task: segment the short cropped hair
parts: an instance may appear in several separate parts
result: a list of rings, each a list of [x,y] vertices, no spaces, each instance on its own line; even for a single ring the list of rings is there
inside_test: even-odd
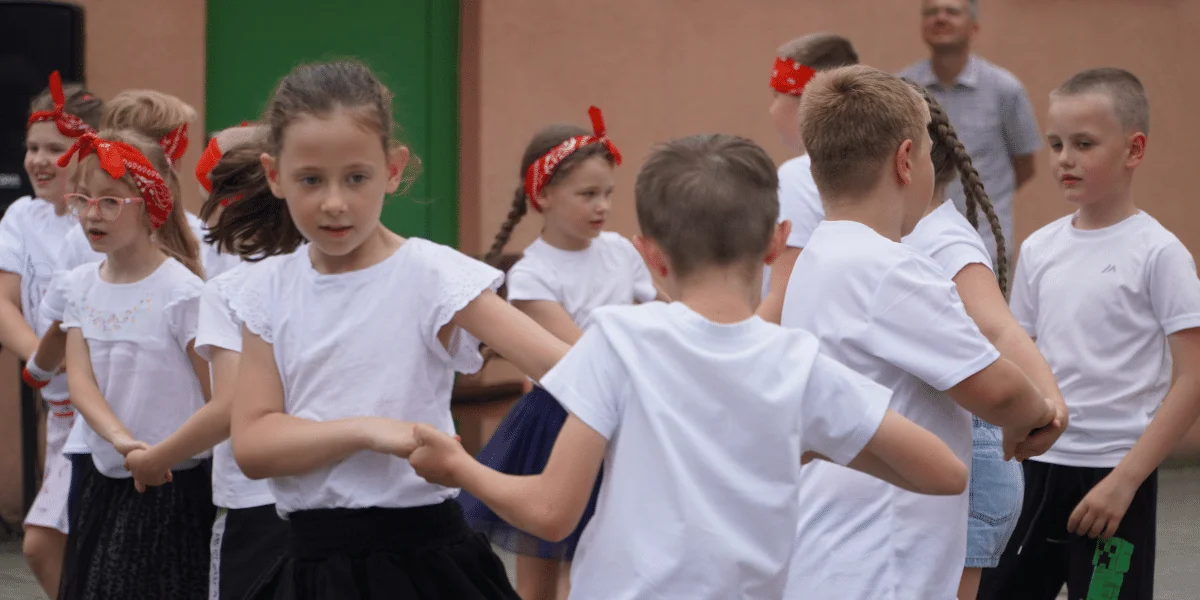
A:
[[[750,269],[760,265],[769,247],[779,214],[778,179],[774,163],[762,148],[748,138],[710,133],[677,139],[655,148],[640,170],[635,183],[636,212],[642,232],[665,252],[678,276],[685,277],[704,267],[745,263]]]
[[[796,38],[782,45],[777,51],[778,56],[796,61],[816,71],[826,70],[858,64],[859,57],[851,42],[843,36],[824,32],[810,34]]]
[[[1051,93],[1051,97],[1072,96],[1087,94],[1103,94],[1111,99],[1118,122],[1128,131],[1139,131],[1148,135],[1150,124],[1150,109],[1148,96],[1140,80],[1129,71],[1116,68],[1095,68],[1076,73],[1061,84]]]
[[[928,123],[928,115],[924,100],[901,79],[872,67],[851,66],[820,73],[809,83],[800,101],[801,133],[804,145],[811,158],[811,173],[823,197],[862,193],[873,188],[878,182],[882,165],[890,159],[905,140],[912,140],[915,148],[921,149]]]

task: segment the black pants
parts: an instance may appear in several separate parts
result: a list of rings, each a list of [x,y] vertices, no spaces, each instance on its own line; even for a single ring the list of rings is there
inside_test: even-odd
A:
[[[1157,470],[1137,490],[1113,538],[1103,542],[1067,532],[1067,519],[1084,496],[1113,469],[1105,468],[1071,467],[1031,461],[1024,462],[1025,488],[1022,514],[998,566],[983,573],[978,600],[1054,600],[1065,581],[1070,600],[1152,600],[1156,542]]]
[[[214,527],[213,559],[216,564],[217,587],[221,600],[242,600],[254,588],[258,581],[271,573],[282,562],[288,543],[289,527],[287,522],[279,518],[274,504],[256,507],[224,510],[223,516],[218,516],[220,527]],[[210,590],[213,583],[210,579]]]

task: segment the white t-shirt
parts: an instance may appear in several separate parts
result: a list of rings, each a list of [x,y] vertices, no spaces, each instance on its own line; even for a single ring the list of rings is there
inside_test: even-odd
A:
[[[72,226],[79,228],[78,219],[71,214],[57,215],[54,206],[46,201],[27,196],[18,199],[11,204],[0,221],[0,269],[21,276],[21,307],[24,319],[36,335],[42,336],[51,324],[42,314],[41,303],[51,285],[62,246],[60,242]],[[69,398],[65,374],[54,377],[41,391],[43,397],[48,400],[61,401]]]
[[[195,349],[200,356],[211,361],[212,351],[215,347],[240,353],[242,348],[242,321],[234,314],[231,303],[247,274],[253,273],[252,263],[243,263],[206,281],[201,295]],[[236,463],[229,440],[224,440],[213,449],[213,501],[216,506],[231,509],[242,509],[273,504],[274,500],[267,480],[252,480],[246,477]]]
[[[570,251],[557,249],[538,237],[524,252],[523,256],[509,271],[507,277],[507,296],[509,301],[542,300],[558,302],[581,330],[586,329],[592,311],[599,307],[610,305],[624,305],[654,301],[657,293],[645,263],[632,244],[617,232],[603,232],[583,251]]]
[[[821,342],[822,352],[893,391],[891,408],[941,438],[967,466],[972,456],[972,416],[943,392],[996,361],[1000,357],[964,310],[954,285],[934,262],[911,247],[888,240],[865,225],[851,221],[824,221],[819,225],[796,263],[783,306],[782,325],[812,331]],[[821,460],[806,465],[800,491],[801,518],[786,598],[851,598],[858,600],[954,599],[965,560],[968,492],[953,496],[930,496],[911,493],[864,474]]]
[[[1023,243],[1014,279],[1011,308],[1018,322],[1033,336],[1059,384],[1070,414],[1069,425],[1054,446],[1035,460],[1061,465],[1106,468],[1115,467],[1142,435],[1171,386],[1172,362],[1167,335],[1200,326],[1200,285],[1194,260],[1182,243],[1150,215],[1140,212],[1116,224],[1100,230],[1080,230],[1073,226],[1074,215],[1061,218],[1035,232]]]
[[[232,307],[247,329],[271,345],[285,392],[284,405],[287,414],[319,422],[358,416],[378,416],[429,424],[447,433],[455,432],[449,408],[455,371],[471,374],[483,366],[477,338],[458,328],[446,349],[436,335],[457,313],[486,290],[497,290],[503,279],[502,272],[447,247],[423,239],[410,238],[390,258],[365,269],[339,274],[320,274],[312,267],[309,252],[302,251],[251,267]],[[457,495],[457,490],[432,484],[415,474],[407,460],[365,450],[340,461],[301,475],[269,480],[279,514],[318,508],[409,507],[435,504]]]
[[[67,302],[63,322],[63,329],[80,329],[89,346],[93,371],[101,393],[114,413],[136,439],[152,445],[162,441],[179,428],[205,401],[186,347],[195,337],[202,280],[176,260],[168,258],[158,269],[138,283],[112,284],[100,279],[99,264],[82,265],[68,274],[65,284]],[[107,477],[122,478],[131,476],[124,468],[124,457],[94,431],[88,430],[84,435],[97,469]],[[173,467],[183,469],[195,466],[203,454]]]
[[[811,158],[806,154],[785,161],[778,169],[779,187],[778,194],[780,206],[779,221],[791,220],[792,229],[787,241],[787,246],[795,248],[804,248],[816,227],[824,218],[824,210],[820,195],[811,174]],[[767,266],[764,271],[763,296],[769,291],[771,267]]]
[[[756,317],[734,324],[715,324],[680,303],[655,303],[633,307],[606,307],[593,312],[591,328],[540,382],[569,411],[609,441],[597,509],[579,544],[571,572],[571,598],[685,598],[690,599],[779,598],[783,591],[800,506],[797,502],[801,453],[814,450],[842,463],[851,461],[874,436],[887,409],[889,391],[818,352],[818,341],[806,332],[773,326]]]
[[[962,269],[971,264],[981,264],[994,271],[989,253],[979,233],[957,209],[953,202],[945,201],[940,206],[920,220],[911,233],[903,238],[902,242],[934,260],[940,266],[947,277],[953,279]]]

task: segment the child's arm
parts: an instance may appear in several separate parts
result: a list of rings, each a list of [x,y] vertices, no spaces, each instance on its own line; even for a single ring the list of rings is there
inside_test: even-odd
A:
[[[543,473],[531,476],[515,476],[497,472],[476,461],[451,437],[425,424],[418,424],[415,429],[417,447],[409,456],[410,462],[417,473],[432,483],[461,488],[475,496],[508,523],[537,537],[551,541],[561,541],[575,529],[586,507],[607,448],[607,439],[570,413],[557,438]]]
[[[1002,357],[945,391],[956,403],[988,422],[1003,428],[1005,436],[1004,446],[1006,459],[1015,456],[1017,450],[1032,432],[1046,426],[1056,429],[1057,406],[1037,389],[1022,370],[1007,358]]]
[[[514,364],[521,371],[535,380],[539,379],[564,356],[569,348],[567,344],[542,327],[530,317],[510,305],[490,290],[485,290],[456,314],[446,327],[460,326]]]
[[[22,361],[27,361],[37,348],[39,341],[38,337],[25,321],[21,305],[21,275],[6,271],[0,271],[0,346],[7,348],[17,354]]]
[[[787,246],[780,253],[771,266],[769,289],[767,294],[760,304],[756,314],[762,319],[775,324],[780,324],[786,290],[795,264],[803,249]]]
[[[123,455],[128,455],[132,450],[149,448],[146,444],[136,440],[112,410],[100,391],[94,374],[87,342],[78,328],[72,328],[67,332],[66,359],[71,366],[68,373],[68,387],[72,403],[93,430]]]
[[[1173,365],[1173,382],[1161,406],[1140,438],[1110,474],[1089,491],[1072,513],[1068,521],[1068,530],[1078,534],[1107,539],[1114,535],[1136,491],[1170,454],[1176,445],[1196,422],[1200,412],[1200,328],[1190,328],[1168,335]]]
[[[380,417],[357,417],[320,422],[285,414],[283,387],[271,345],[243,327],[243,350],[239,366],[232,412],[231,435],[235,459],[246,476],[252,479],[298,475],[342,460],[360,451],[368,450],[405,457],[415,446],[411,423]],[[508,305],[497,298],[502,305]]]
[[[62,322],[55,320],[40,340],[35,352],[38,367],[47,371],[56,372],[64,365],[65,359],[67,334],[61,328]]]
[[[546,300],[532,300],[530,301],[512,301],[513,306],[530,317],[542,327],[567,344],[573,344],[582,336],[582,332],[560,303]]]
[[[886,413],[877,432],[863,449],[847,466],[911,492],[930,495],[957,495],[965,490],[968,479],[968,469],[940,438],[890,409]],[[808,453],[805,459],[818,458],[829,461],[827,457],[817,453]]]
[[[1068,426],[1068,412],[1063,397],[1051,370],[1032,339],[1013,316],[991,270],[982,264],[972,263],[960,270],[954,280],[967,313],[997,350],[1021,369],[1036,387],[1042,396],[1050,400],[1055,406],[1056,414],[1054,424],[1023,442],[1016,456],[1020,460],[1045,453]]]

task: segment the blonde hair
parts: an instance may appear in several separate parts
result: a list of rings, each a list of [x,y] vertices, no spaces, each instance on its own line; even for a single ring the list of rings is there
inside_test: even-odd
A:
[[[879,180],[881,167],[890,160],[904,140],[912,140],[915,150],[921,147],[928,121],[924,100],[901,79],[871,67],[856,65],[818,73],[806,88],[800,106],[802,140],[811,160],[811,173],[823,197],[861,194],[875,187]]]
[[[200,256],[198,241],[188,224],[177,197],[172,193],[172,207],[168,219],[154,232],[154,238],[161,250],[169,256],[176,259],[199,277],[204,278],[205,274]],[[129,129],[122,130],[102,130],[97,136],[104,140],[125,143],[139,150],[162,176],[170,171],[165,153],[158,143],[140,132]],[[77,177],[81,178],[87,169],[99,168],[97,153],[91,153],[80,161]],[[127,172],[120,180],[137,189],[136,185],[131,175]],[[141,202],[144,218],[149,228],[149,220],[145,202]]]
[[[131,130],[147,137],[156,142],[161,138],[185,123],[194,122],[197,118],[196,110],[178,97],[154,90],[137,89],[123,91],[106,103],[101,122],[101,130]],[[168,168],[163,174],[172,196],[178,204],[182,198],[182,187],[177,175],[173,169]]]

